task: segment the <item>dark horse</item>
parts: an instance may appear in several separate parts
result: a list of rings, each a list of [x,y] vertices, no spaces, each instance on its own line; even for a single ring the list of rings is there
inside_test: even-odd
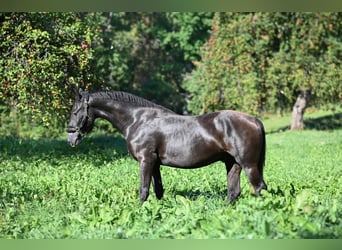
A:
[[[139,97],[123,92],[109,91],[85,92],[81,90],[77,94],[72,110],[69,124],[67,128],[68,141],[73,147],[79,144],[83,136],[92,129],[96,118],[102,118],[107,120],[122,133],[126,140],[129,152],[139,163],[140,169],[140,202],[142,203],[148,199],[151,180],[157,198],[161,199],[164,193],[159,165],[166,165],[179,168],[195,168],[202,167],[217,161],[222,161],[226,164],[228,189],[228,201],[235,201],[240,194],[240,174],[243,167],[254,189],[256,195],[259,195],[262,189],[268,189],[263,179],[263,169],[265,157],[265,134],[263,125],[259,120],[246,114],[227,110],[196,116],[187,116],[179,115],[164,107],[158,105]]]

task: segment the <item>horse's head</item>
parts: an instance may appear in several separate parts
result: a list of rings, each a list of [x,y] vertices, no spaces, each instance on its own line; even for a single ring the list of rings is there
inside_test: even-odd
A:
[[[89,132],[93,128],[93,124],[94,120],[93,115],[89,111],[89,92],[84,92],[80,89],[76,94],[76,96],[73,107],[71,113],[69,124],[66,130],[68,134],[68,140],[69,144],[73,147],[77,146],[81,141],[84,135]]]

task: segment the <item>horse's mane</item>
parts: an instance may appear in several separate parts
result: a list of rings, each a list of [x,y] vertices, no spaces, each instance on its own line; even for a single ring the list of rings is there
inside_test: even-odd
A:
[[[171,110],[167,109],[167,108],[154,103],[145,99],[129,93],[120,91],[102,90],[100,91],[94,91],[89,93],[92,98],[97,99],[109,99],[114,100],[120,102],[132,104],[132,105],[142,107],[151,107],[161,109],[167,111],[172,112]]]

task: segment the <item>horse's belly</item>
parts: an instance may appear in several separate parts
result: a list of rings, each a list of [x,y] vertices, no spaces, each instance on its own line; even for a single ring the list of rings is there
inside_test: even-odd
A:
[[[193,168],[205,166],[212,163],[220,160],[224,160],[226,153],[218,150],[214,150],[206,148],[208,150],[192,150],[191,148],[173,147],[168,149],[165,153],[159,156],[162,165],[165,165],[173,167],[186,168]]]

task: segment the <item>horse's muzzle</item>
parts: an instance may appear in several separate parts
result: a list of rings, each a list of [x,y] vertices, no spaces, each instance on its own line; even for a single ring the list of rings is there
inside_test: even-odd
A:
[[[68,143],[73,147],[77,146],[81,141],[82,137],[81,139],[81,134],[79,132],[76,132],[72,133],[68,133]]]

